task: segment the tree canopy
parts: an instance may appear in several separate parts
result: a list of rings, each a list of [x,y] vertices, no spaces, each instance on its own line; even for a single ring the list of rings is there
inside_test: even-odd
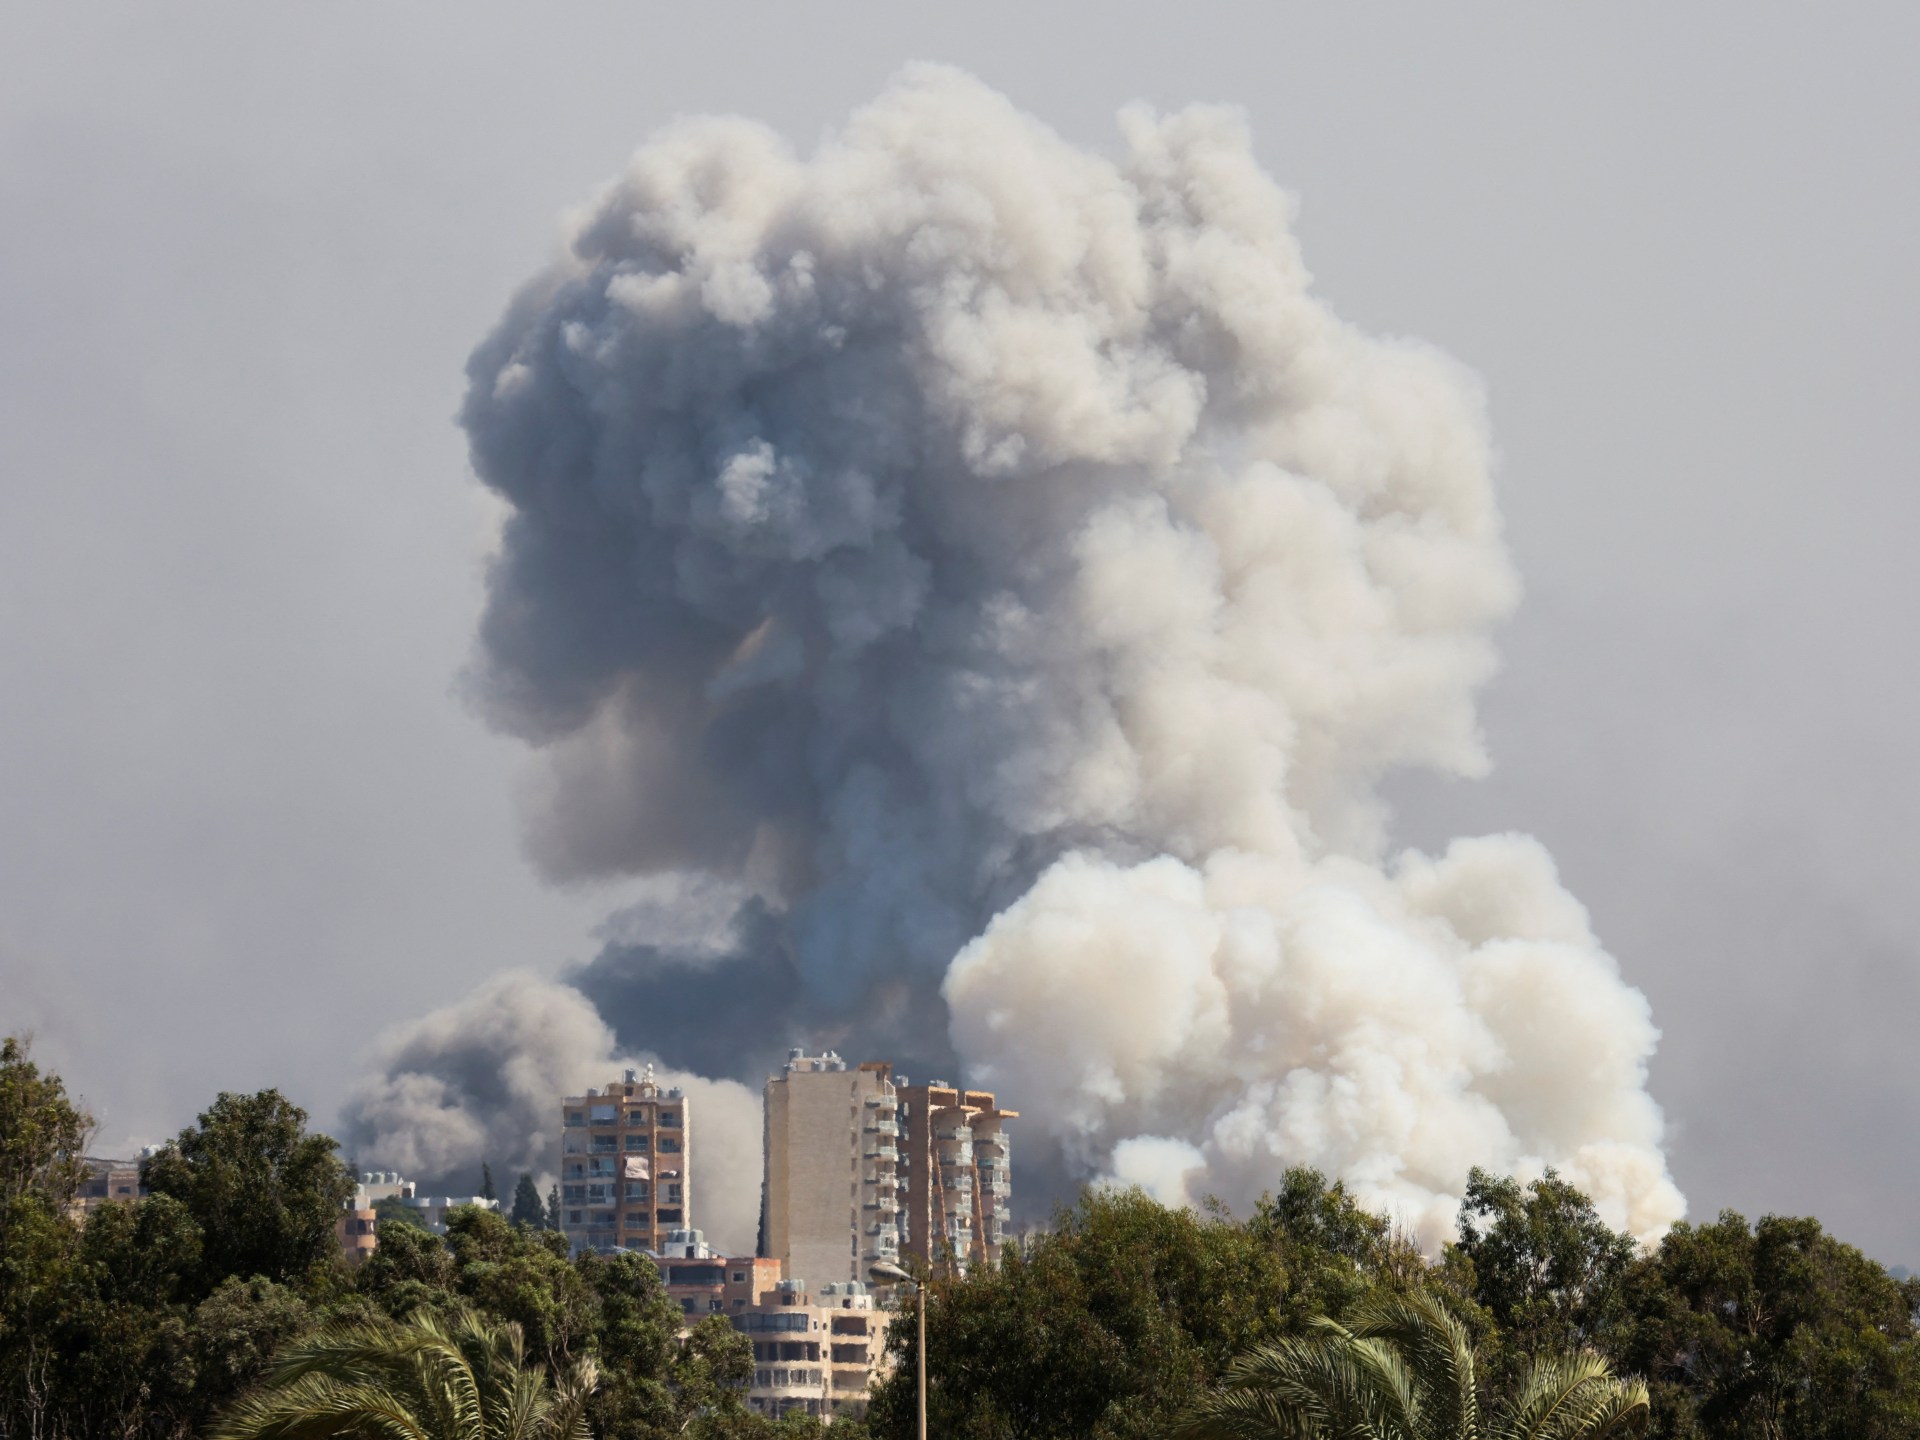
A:
[[[259,1275],[280,1282],[298,1282],[314,1267],[325,1267],[336,1258],[336,1224],[342,1206],[353,1192],[353,1182],[331,1138],[306,1132],[306,1113],[273,1089],[248,1096],[224,1093],[189,1127],[142,1163],[142,1181],[153,1196],[172,1196],[182,1204],[203,1233],[203,1277],[209,1289],[221,1277]]]
[[[1920,1435],[1920,1282],[1899,1279],[1807,1218],[1719,1216],[1643,1249],[1602,1223],[1588,1198],[1551,1172],[1525,1180],[1475,1173],[1467,1182],[1456,1242],[1430,1261],[1343,1187],[1310,1170],[1287,1170],[1249,1215],[1167,1208],[1136,1191],[1091,1191],[991,1264],[928,1281],[928,1363],[932,1429],[955,1440],[1128,1440],[1165,1435],[1247,1355],[1389,1339],[1369,1318],[1424,1297],[1472,1342],[1477,1401],[1485,1417],[1520,1414],[1548,1371],[1598,1397],[1596,1362],[1648,1385],[1646,1434],[1664,1440],[1882,1440]],[[553,1385],[590,1362],[602,1376],[585,1407],[590,1432],[606,1440],[799,1440],[816,1422],[753,1416],[743,1403],[752,1345],[721,1316],[687,1329],[654,1264],[639,1255],[571,1256],[564,1235],[534,1223],[542,1207],[531,1177],[521,1177],[512,1219],[478,1206],[453,1211],[441,1236],[414,1224],[381,1224],[376,1252],[355,1269],[340,1257],[332,1227],[351,1184],[331,1139],[308,1131],[305,1113],[277,1092],[222,1096],[145,1167],[151,1195],[78,1213],[70,1203],[91,1122],[59,1078],[34,1066],[23,1041],[0,1045],[0,1440],[187,1440],[252,1392],[286,1350],[343,1328],[446,1326],[468,1311],[490,1329],[516,1329],[525,1366]],[[836,1421],[841,1440],[907,1440],[915,1428],[913,1326],[892,1327],[892,1374],[878,1387],[866,1422]]]

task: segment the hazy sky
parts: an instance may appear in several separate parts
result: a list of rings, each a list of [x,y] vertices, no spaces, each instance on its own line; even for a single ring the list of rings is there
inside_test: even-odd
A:
[[[512,802],[524,757],[484,731],[457,697],[491,524],[452,421],[466,354],[556,242],[558,215],[585,199],[650,129],[684,111],[747,111],[808,142],[916,57],[965,65],[1076,140],[1109,146],[1122,103],[1227,100],[1247,108],[1263,160],[1299,196],[1306,253],[1335,309],[1370,329],[1427,337],[1475,367],[1489,387],[1511,543],[1528,590],[1483,710],[1496,773],[1483,783],[1397,785],[1407,843],[1512,827],[1540,835],[1665,1031],[1653,1085],[1673,1121],[1672,1166],[1695,1211],[1810,1211],[1887,1261],[1920,1259],[1920,1088],[1908,1059],[1920,924],[1907,817],[1920,807],[1920,696],[1909,644],[1920,464],[1905,432],[1920,379],[1920,94],[1910,81],[1920,22],[1911,6],[1504,7],[1104,5],[754,7],[8,6],[0,46],[0,1029],[28,1027],[120,1142],[169,1134],[220,1090],[279,1084],[329,1123],[373,1034],[512,964],[551,970],[589,955],[620,890],[549,891],[523,861]]]

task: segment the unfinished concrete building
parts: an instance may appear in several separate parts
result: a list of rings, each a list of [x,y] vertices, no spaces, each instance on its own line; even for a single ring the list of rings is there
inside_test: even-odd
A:
[[[946,1266],[962,1272],[971,1264],[997,1262],[1008,1230],[1011,1188],[1010,1152],[1005,1123],[1019,1112],[999,1107],[992,1092],[967,1090],[938,1081],[912,1086],[903,1077],[895,1089],[901,1118],[903,1251],[926,1264]]]

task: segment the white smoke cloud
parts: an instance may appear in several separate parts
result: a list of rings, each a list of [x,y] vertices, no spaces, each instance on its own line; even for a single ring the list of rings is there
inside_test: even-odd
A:
[[[365,1161],[418,1178],[476,1180],[485,1161],[505,1193],[521,1171],[536,1175],[543,1187],[558,1174],[561,1099],[610,1082],[626,1068],[648,1064],[646,1057],[619,1057],[610,1029],[580,992],[525,971],[497,976],[455,1003],[388,1031],[377,1044],[378,1074],[359,1086],[345,1110],[348,1126]],[[659,1069],[657,1081],[687,1091],[691,1195],[709,1243],[729,1254],[751,1254],[757,1232],[762,1124],[758,1095],[741,1084]]]
[[[1080,1174],[1135,1178],[1165,1194],[1250,1200],[1290,1163],[1321,1164],[1439,1238],[1470,1166],[1561,1167],[1595,1192],[1609,1218],[1651,1236],[1680,1214],[1644,1072],[1657,1033],[1536,843],[1512,837],[1458,843],[1442,858],[1387,858],[1380,777],[1399,767],[1483,771],[1473,696],[1496,662],[1488,634],[1517,598],[1489,478],[1489,439],[1474,378],[1429,346],[1359,334],[1316,297],[1292,236],[1290,202],[1259,167],[1233,111],[1126,112],[1117,158],[1077,149],[968,76],[919,67],[804,159],[769,130],[738,120],[685,121],[648,144],[572,228],[565,257],[528,287],[472,360],[465,421],[478,474],[509,504],[473,686],[492,719],[546,749],[550,763],[528,806],[536,854],[554,875],[623,874],[755,897],[726,954],[704,939],[693,962],[624,925],[629,951],[580,975],[626,1043],[670,1048],[706,1028],[740,1054],[783,1029],[882,1054],[916,1042],[1001,1090]]]
[[[1363,1199],[1415,1229],[1431,1244],[1449,1236],[1466,1165],[1530,1175],[1553,1163],[1590,1192],[1609,1219],[1644,1235],[1663,1232],[1682,1208],[1660,1156],[1661,1116],[1644,1091],[1645,1061],[1656,1037],[1642,996],[1623,984],[1537,843],[1519,836],[1457,842],[1440,862],[1409,856],[1390,877],[1341,857],[1308,863],[1228,852],[1197,868],[1165,856],[1130,868],[1078,853],[1064,858],[956,959],[946,985],[959,1049],[978,1061],[977,1079],[1032,1098],[1080,1165],[1184,1204],[1211,1192],[1245,1200],[1287,1165],[1306,1163],[1349,1178]]]

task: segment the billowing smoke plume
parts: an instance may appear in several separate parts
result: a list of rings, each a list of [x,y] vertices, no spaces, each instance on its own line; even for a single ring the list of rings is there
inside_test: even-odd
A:
[[[1536,843],[1504,836],[1388,863],[1380,778],[1397,767],[1482,771],[1473,695],[1495,662],[1487,634],[1516,598],[1493,499],[1481,400],[1471,375],[1426,345],[1362,336],[1315,297],[1291,232],[1289,202],[1255,162],[1240,118],[1222,109],[1124,113],[1118,159],[1079,150],[965,75],[916,68],[807,158],[745,120],[684,122],[649,143],[573,227],[565,255],[523,292],[473,359],[464,417],[478,474],[510,505],[472,683],[487,713],[548,757],[527,807],[534,855],[554,877],[646,876],[656,903],[619,921],[601,958],[574,977],[629,1046],[751,1077],[780,1043],[823,1040],[1000,1086],[1073,1172],[1245,1202],[1293,1162],[1335,1170],[1432,1236],[1444,1231],[1469,1165],[1566,1168],[1616,1220],[1653,1234],[1679,1214],[1644,1073],[1656,1032]],[[679,896],[686,915],[663,927],[658,901]]]
[[[610,1029],[578,991],[520,971],[496,977],[459,1002],[388,1032],[379,1042],[379,1077],[362,1085],[346,1109],[347,1126],[362,1154],[424,1181],[474,1187],[484,1160],[507,1187],[522,1170],[539,1178],[543,1194],[558,1164],[557,1131],[561,1097],[606,1084],[646,1058],[619,1058]],[[661,1070],[655,1075],[660,1085],[684,1087],[695,1150],[689,1181],[708,1240],[734,1254],[751,1253],[758,1221],[762,1121],[758,1094],[738,1083]]]

